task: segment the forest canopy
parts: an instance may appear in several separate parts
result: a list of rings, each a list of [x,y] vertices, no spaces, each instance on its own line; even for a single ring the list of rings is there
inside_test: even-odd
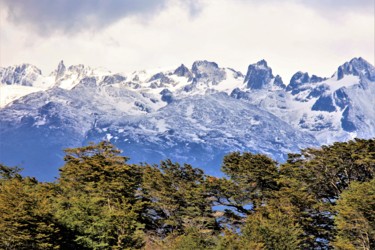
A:
[[[247,152],[233,152],[225,156],[221,168],[224,177],[208,176],[199,168],[166,160],[157,165],[128,163],[128,158],[121,155],[121,151],[107,141],[82,147],[66,149],[63,165],[55,182],[40,182],[34,177],[23,176],[20,168],[0,165],[0,249],[175,249],[361,249],[375,249],[375,140],[356,139],[348,142],[337,142],[332,145],[305,149],[298,154],[289,154],[287,161],[281,164],[264,155]]]

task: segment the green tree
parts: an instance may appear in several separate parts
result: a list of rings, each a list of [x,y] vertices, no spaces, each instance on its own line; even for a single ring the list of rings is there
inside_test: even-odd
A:
[[[143,245],[143,232],[142,213],[145,205],[138,193],[141,182],[141,172],[139,166],[126,164],[127,158],[119,155],[120,151],[108,142],[101,142],[97,145],[93,144],[85,147],[66,149],[65,164],[60,170],[60,177],[57,184],[59,191],[56,201],[56,217],[66,226],[77,233],[75,241],[83,247],[94,249],[122,249],[131,247],[138,248]]]
[[[357,182],[352,182],[349,189],[343,192],[338,202],[336,209],[338,213],[335,221],[337,225],[338,233],[333,245],[337,249],[364,249],[366,250],[375,249],[375,178],[369,182],[365,182],[361,183]]]
[[[361,182],[370,180],[374,177],[375,171],[375,139],[367,140],[357,139],[349,142],[337,142],[330,146],[323,146],[319,149],[313,149],[309,148],[302,151],[301,158],[304,159],[301,167],[308,171],[308,172],[304,181],[309,185],[310,191],[314,193],[318,198],[326,202],[334,203],[334,201],[338,199],[341,192],[348,188],[348,187],[352,181],[359,181]]]
[[[162,244],[159,245],[160,249],[171,250],[191,250],[216,249],[217,237],[212,235],[211,231],[203,228],[199,228],[195,227],[187,227],[184,233],[179,235],[174,233],[169,234],[167,237],[162,240]],[[153,247],[152,250],[158,249]]]
[[[28,177],[24,178],[19,174],[20,168],[10,168],[0,164],[0,249],[59,249],[62,243],[61,230],[53,218],[51,209],[50,198],[53,192],[50,184],[38,183],[36,179]]]
[[[250,202],[254,209],[262,205],[270,197],[270,193],[278,189],[277,181],[278,175],[277,162],[264,155],[254,154],[247,152],[242,154],[236,152],[224,156],[222,170],[230,179],[241,193],[234,194],[233,199],[238,200],[243,204]]]
[[[268,206],[264,207],[248,217],[245,225],[242,231],[241,241],[242,249],[246,249],[257,248],[273,250],[293,250],[301,248],[301,236],[303,232],[301,228],[296,222],[293,205],[288,202],[284,202],[281,200],[273,200]]]
[[[229,228],[224,228],[221,232],[220,236],[218,238],[217,244],[215,249],[220,250],[228,250],[226,249],[235,250],[241,250],[245,249],[241,241],[240,240],[240,235],[235,231],[228,229]],[[263,245],[258,244],[250,246],[250,244],[247,246],[254,250],[258,250],[262,249]]]
[[[145,166],[144,170],[142,187],[143,189],[143,196],[150,201],[150,205],[148,213],[153,223],[149,225],[149,230],[159,235],[162,239],[172,234],[176,236],[184,235],[190,237],[185,234],[193,228],[197,229],[200,235],[206,235],[208,238],[217,228],[217,224],[212,209],[212,200],[210,194],[207,189],[205,177],[202,170],[193,167],[187,164],[181,165],[168,160],[162,162],[157,166]]]
[[[274,192],[279,189],[278,182],[279,175],[277,166],[277,162],[264,155],[254,154],[246,152],[242,154],[235,152],[225,156],[223,161],[222,170],[227,177],[218,178],[210,177],[208,184],[216,205],[224,209],[224,214],[219,221],[227,227],[231,227],[236,231],[243,223],[245,217],[250,215],[260,207],[265,205],[268,200],[272,198]]]
[[[315,173],[304,167],[306,164],[301,156],[296,154],[290,154],[287,162],[280,167],[280,177],[279,181],[280,189],[276,196],[280,199],[288,199],[295,208],[295,218],[297,223],[303,228],[301,248],[306,249],[324,248],[327,243],[326,241],[319,241],[316,239],[331,239],[334,229],[333,220],[331,219],[332,211],[331,205],[322,202],[312,190],[309,181],[316,178]]]
[[[336,229],[334,225],[335,205],[342,192],[348,188],[351,182],[356,181],[364,182],[372,179],[375,172],[375,140],[363,140],[357,139],[353,141],[336,143],[330,146],[324,146],[319,149],[303,149],[301,154],[290,154],[287,162],[280,167],[280,180],[279,178],[280,189],[279,196],[290,197],[292,204],[300,210],[297,216],[299,223],[303,228],[304,232],[304,247],[311,248],[327,247],[328,243],[333,240],[336,233]]]

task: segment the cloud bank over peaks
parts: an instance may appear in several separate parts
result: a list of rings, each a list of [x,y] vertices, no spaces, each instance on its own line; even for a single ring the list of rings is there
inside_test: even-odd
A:
[[[31,28],[40,35],[45,36],[55,33],[61,33],[73,35],[82,31],[87,30],[97,31],[107,27],[112,24],[124,18],[131,17],[139,17],[141,22],[146,23],[171,6],[178,5],[192,17],[196,16],[208,5],[213,4],[208,0],[78,0],[0,0],[0,7],[6,10],[7,17],[8,21],[21,26]],[[262,1],[248,0],[215,0],[225,6],[232,1],[235,3],[247,3],[253,6],[260,5],[277,5],[290,3],[299,5],[314,10],[324,16],[334,16],[338,14],[359,13],[369,14],[373,15],[374,11],[374,0],[323,0],[310,1],[302,0],[266,0]]]
[[[140,17],[145,21],[149,20],[172,4],[182,4],[185,9],[192,15],[198,14],[200,7],[200,0],[196,1],[190,0],[78,0],[26,0],[1,0],[0,6],[6,9],[7,19],[11,22],[20,25],[33,28],[39,35],[46,36],[58,32],[72,35],[85,30],[99,30],[107,27],[113,23],[127,17]]]
[[[373,0],[282,0],[284,1],[276,0],[265,0],[261,1],[253,0],[236,0],[241,1],[250,4],[264,5],[271,4],[297,4],[316,11],[322,15],[326,16],[330,14],[335,15],[338,13],[342,14],[349,13],[364,13],[368,14],[373,15],[374,11],[374,6],[375,4]]]

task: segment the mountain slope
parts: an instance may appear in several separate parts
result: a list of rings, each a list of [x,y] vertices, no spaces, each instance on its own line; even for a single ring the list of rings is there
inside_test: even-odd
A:
[[[167,158],[183,162],[188,162],[214,173],[219,168],[222,155],[232,151],[249,151],[267,154],[280,161],[285,160],[286,154],[300,149],[337,141],[347,140],[354,137],[369,138],[375,136],[375,68],[362,58],[356,58],[340,66],[331,78],[325,78],[298,71],[286,87],[279,75],[275,76],[265,60],[249,65],[246,75],[230,68],[222,68],[214,62],[195,61],[190,69],[183,64],[175,69],[163,71],[139,71],[128,74],[122,73],[114,74],[104,69],[94,69],[81,65],[66,67],[62,61],[56,70],[46,77],[35,66],[25,64],[17,67],[0,68],[0,94],[7,97],[1,99],[0,118],[0,161],[10,165],[19,165],[26,168],[26,173],[48,179],[57,174],[57,167],[62,165],[63,148],[80,146],[90,141],[109,140],[124,150],[124,154],[131,157],[134,162],[155,162]],[[14,95],[8,95],[7,89],[12,89]],[[16,91],[19,87],[27,89]]]

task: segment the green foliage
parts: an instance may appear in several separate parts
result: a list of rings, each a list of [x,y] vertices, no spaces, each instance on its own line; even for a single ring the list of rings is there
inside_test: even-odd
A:
[[[230,178],[210,178],[208,183],[213,196],[215,199],[215,205],[227,207],[225,218],[234,225],[237,224],[241,224],[242,216],[246,216],[250,214],[259,207],[265,204],[270,197],[273,191],[278,190],[278,186],[277,182],[278,178],[278,171],[276,162],[264,155],[256,155],[246,152],[242,154],[235,152],[224,157],[222,171]]]
[[[59,236],[60,231],[53,218],[48,200],[51,194],[51,188],[49,184],[38,183],[34,178],[22,178],[18,168],[11,168],[1,165],[0,174],[0,249],[59,249],[61,237]]]
[[[290,155],[288,161],[280,167],[280,177],[279,181],[280,187],[280,191],[275,195],[280,199],[288,199],[295,209],[295,220],[303,229],[301,247],[304,249],[311,249],[323,247],[324,244],[316,239],[326,239],[330,238],[334,229],[333,221],[330,218],[333,210],[327,205],[317,198],[309,184],[306,180],[310,180],[310,178],[315,178],[308,168],[304,167],[305,162],[302,160],[300,155]]]
[[[290,204],[288,200],[273,200],[269,205],[259,210],[248,217],[245,225],[242,231],[243,235],[241,237],[241,244],[245,249],[249,246],[258,247],[262,249],[283,250],[293,250],[299,248],[301,242],[300,238],[303,232],[302,228],[298,225],[295,214],[295,210],[292,204]]]
[[[363,140],[357,139],[353,141],[336,143],[331,146],[324,146],[320,149],[304,149],[301,154],[290,154],[287,162],[280,167],[280,180],[279,182],[281,187],[279,195],[286,197],[290,197],[292,204],[299,209],[298,217],[299,223],[304,228],[304,236],[303,245],[307,248],[322,247],[326,246],[328,242],[332,241],[336,233],[336,229],[334,223],[335,207],[336,201],[340,196],[343,191],[348,189],[351,182],[355,181],[366,182],[373,179],[375,171],[375,140]]]
[[[59,193],[56,199],[56,217],[65,225],[72,230],[77,232],[76,242],[85,247],[92,249],[122,249],[128,247],[139,247],[143,245],[142,230],[144,226],[142,222],[142,212],[145,205],[137,194],[141,181],[141,174],[138,166],[125,164],[128,159],[119,155],[120,151],[107,142],[102,142],[96,145],[90,145],[85,147],[66,150],[65,165],[61,170],[60,177],[58,181]]]
[[[185,230],[184,234],[180,235],[177,235],[173,233],[163,240],[163,243],[160,245],[161,249],[170,250],[189,250],[212,249],[216,249],[217,237],[212,235],[209,230],[202,230],[202,228],[190,227]],[[150,249],[155,249],[154,247]]]
[[[8,167],[0,163],[0,181],[4,181],[14,179],[22,179],[22,177],[20,174],[20,173],[22,170],[21,168],[15,167]]]
[[[202,230],[206,230],[211,233],[217,226],[212,210],[212,199],[206,187],[206,181],[202,170],[193,167],[187,164],[181,166],[177,163],[173,163],[169,160],[161,162],[160,166],[145,166],[143,174],[143,196],[150,201],[151,205],[148,212],[154,224],[149,226],[149,229],[157,231],[160,236],[164,237],[170,233],[181,235],[186,233],[187,228],[199,228]]]
[[[0,249],[143,249],[147,250],[196,249],[236,250],[249,249],[336,249],[375,249],[375,140],[357,140],[339,143],[317,149],[305,149],[299,154],[290,154],[286,163],[281,165],[266,156],[247,153],[231,153],[224,157],[222,168],[225,177],[206,176],[203,171],[186,164],[182,165],[166,160],[155,166],[127,164],[127,158],[120,155],[120,151],[107,142],[66,150],[65,164],[60,170],[60,176],[55,183],[39,183],[35,178],[21,177],[19,168],[11,168],[0,164]]]
[[[240,250],[240,241],[239,236],[235,231],[227,229],[223,229],[221,233],[218,238],[216,248],[214,249],[220,250],[224,250],[228,249],[235,250]]]
[[[293,159],[300,168],[304,169],[303,174],[303,181],[307,183],[308,191],[316,195],[316,198],[324,201],[331,202],[337,200],[342,191],[348,188],[352,181],[359,181],[361,182],[370,180],[374,177],[375,171],[375,140],[363,140],[357,139],[354,141],[335,143],[331,146],[324,146],[320,149],[304,149],[298,159]]]
[[[237,190],[243,194],[238,193],[234,194],[233,199],[242,201],[240,202],[245,204],[247,199],[252,203],[254,208],[263,204],[268,197],[270,192],[278,189],[277,181],[278,175],[277,163],[265,155],[253,154],[246,152],[241,155],[241,154],[237,152],[235,153],[231,153],[224,157],[222,170],[230,179],[234,184]]]
[[[352,182],[349,189],[343,192],[339,200],[336,209],[338,213],[336,217],[336,222],[338,231],[338,235],[333,244],[338,249],[375,249],[375,178],[369,182],[360,183],[358,182]]]

